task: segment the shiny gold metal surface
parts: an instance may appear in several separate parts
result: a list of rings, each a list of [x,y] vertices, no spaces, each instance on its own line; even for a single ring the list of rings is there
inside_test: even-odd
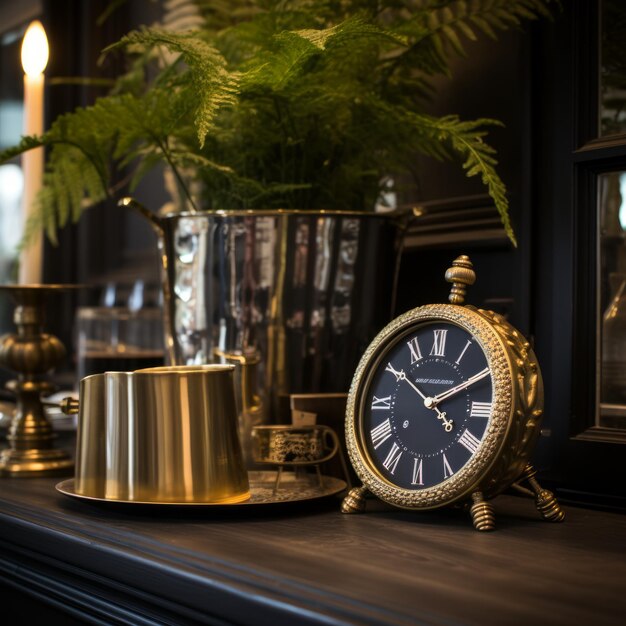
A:
[[[252,467],[252,428],[268,422],[268,407],[264,399],[264,395],[259,388],[259,378],[258,371],[260,364],[260,358],[255,350],[247,354],[240,352],[225,352],[215,349],[214,354],[216,362],[233,364],[235,366],[234,373],[235,395],[237,406],[239,431],[239,435],[245,462],[247,467]]]
[[[498,313],[459,305],[464,302],[466,287],[474,283],[475,275],[468,257],[460,255],[446,273],[446,279],[453,284],[449,300],[455,304],[436,304],[419,307],[400,316],[383,329],[367,349],[355,373],[347,404],[346,419],[346,436],[348,452],[354,469],[366,488],[380,498],[396,506],[413,509],[428,509],[473,500],[471,514],[476,530],[491,530],[496,526],[493,508],[486,501],[512,486],[535,498],[538,510],[548,521],[562,521],[563,517],[554,495],[539,487],[527,463],[539,433],[544,397],[542,378],[538,362],[529,342]],[[467,463],[453,476],[434,486],[422,489],[406,489],[393,484],[378,471],[368,456],[361,419],[369,386],[390,344],[419,326],[441,321],[458,325],[469,333],[485,354],[493,386],[493,402],[488,424],[480,446]],[[359,512],[365,507],[362,493],[353,490],[344,503],[343,512]],[[523,480],[528,481],[532,489],[524,489],[517,484]]]
[[[351,489],[342,501],[341,512],[345,514],[352,514],[365,512],[366,507],[366,500],[365,495],[367,491],[365,487],[356,487]]]
[[[525,493],[531,497],[534,497],[537,510],[546,521],[555,522],[562,522],[565,518],[565,513],[561,508],[556,498],[552,492],[541,487],[536,478],[536,471],[532,465],[527,464],[519,480],[514,486],[523,493]],[[530,489],[525,489],[520,485],[524,482],[528,483]]]
[[[294,467],[297,473],[299,467],[314,466],[316,471],[320,487],[324,484],[320,466],[333,458],[340,449],[339,438],[332,428],[322,425],[293,426],[287,425],[264,425],[255,427],[252,432],[252,450],[254,463],[276,465],[278,469],[276,478],[275,489],[279,488],[285,467]],[[346,470],[345,478],[349,482],[349,476]]]
[[[258,463],[281,465],[308,465],[324,463],[333,458],[339,449],[339,439],[335,432],[329,427],[322,425],[314,425],[297,427],[288,425],[266,425],[255,427],[252,433],[254,460]]]
[[[451,267],[445,272],[445,281],[452,283],[452,288],[450,293],[448,299],[451,304],[463,304],[465,298],[467,286],[473,285],[476,279],[476,275],[473,269],[473,265],[468,256],[462,255],[454,260]]]
[[[77,494],[89,497],[120,501],[195,503],[236,503],[249,499],[249,486],[238,435],[232,365],[205,365],[150,368],[133,372],[108,372],[87,377],[81,381],[81,388],[75,482]]]
[[[106,465],[105,450],[105,400],[104,385],[105,379],[103,373],[86,377],[80,381],[79,394],[79,406],[76,448],[76,460],[75,471],[76,489],[78,493],[104,495]]]
[[[476,492],[472,494],[472,499],[473,503],[470,509],[470,513],[474,527],[477,531],[486,532],[491,531],[495,529],[495,518],[493,506],[489,502],[485,501],[482,492]]]
[[[284,505],[288,503],[297,503],[325,498],[342,492],[346,487],[345,481],[332,476],[323,476],[322,486],[314,475],[297,475],[293,472],[285,472],[280,489],[275,489],[276,471],[249,471],[248,476],[250,487],[250,498],[242,501],[232,502],[143,502],[136,500],[115,500],[85,495],[77,491],[75,479],[64,480],[56,485],[57,491],[67,496],[83,501],[134,509],[145,507],[193,509],[232,507],[265,507],[273,505]]]
[[[54,447],[54,434],[45,413],[40,395],[52,393],[54,385],[42,379],[43,375],[55,367],[65,356],[65,347],[57,338],[43,331],[45,299],[51,294],[81,287],[77,285],[1,285],[0,293],[8,293],[17,304],[13,315],[17,333],[0,336],[0,365],[12,370],[18,374],[17,380],[10,381],[7,386],[16,396],[17,408],[8,433],[9,448],[0,452],[0,474],[15,476],[36,476],[66,472],[72,468],[73,462],[67,453]]]

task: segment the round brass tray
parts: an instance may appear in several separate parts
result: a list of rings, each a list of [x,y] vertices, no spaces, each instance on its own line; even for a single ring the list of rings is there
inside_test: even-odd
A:
[[[250,498],[244,502],[236,503],[176,502],[132,501],[86,496],[75,491],[73,478],[62,481],[56,485],[56,490],[62,494],[73,498],[89,502],[122,504],[124,505],[198,507],[235,507],[261,505],[281,504],[295,502],[308,501],[335,495],[346,489],[346,482],[337,478],[323,475],[321,487],[315,474],[307,474],[303,476],[297,476],[292,472],[283,472],[278,489],[274,493],[274,487],[276,479],[276,471],[250,471],[248,475],[250,484]]]

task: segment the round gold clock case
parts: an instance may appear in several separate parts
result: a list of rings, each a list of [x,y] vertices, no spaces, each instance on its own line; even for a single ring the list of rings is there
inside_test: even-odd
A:
[[[384,328],[368,347],[357,368],[348,397],[346,417],[346,442],[352,465],[366,488],[381,499],[396,506],[413,509],[429,509],[447,505],[468,498],[471,493],[479,491],[487,498],[493,497],[516,481],[523,471],[537,436],[543,408],[543,385],[537,360],[527,341],[501,316],[493,312],[452,304],[435,304],[420,307],[401,315]],[[492,411],[486,432],[476,453],[456,474],[439,484],[419,490],[402,488],[391,483],[378,472],[367,451],[362,421],[367,394],[373,377],[390,347],[421,326],[432,322],[447,322],[458,326],[471,334],[484,352],[492,378],[493,390]]]

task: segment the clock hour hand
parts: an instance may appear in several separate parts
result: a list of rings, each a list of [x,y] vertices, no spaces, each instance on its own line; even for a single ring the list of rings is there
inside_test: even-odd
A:
[[[403,370],[396,371],[390,364],[387,369],[393,373],[398,381],[405,381],[424,401],[425,406],[434,410],[437,414],[437,418],[442,421],[442,426],[446,432],[450,432],[453,427],[453,421],[447,419],[445,412],[441,412],[434,404],[431,408],[426,403],[429,398],[408,378]]]
[[[446,432],[450,432],[453,427],[453,421],[447,419],[446,413],[439,410],[437,406],[428,407],[426,403],[428,398],[419,389],[409,378],[408,379],[402,370],[403,378],[400,379],[406,381],[420,396],[424,401],[424,405],[428,408],[432,408],[436,412],[438,420],[442,421],[442,426]]]
[[[433,397],[425,398],[424,403],[429,408],[436,408],[440,402],[456,394],[489,375],[489,368],[485,368],[485,369],[472,376],[465,381]]]

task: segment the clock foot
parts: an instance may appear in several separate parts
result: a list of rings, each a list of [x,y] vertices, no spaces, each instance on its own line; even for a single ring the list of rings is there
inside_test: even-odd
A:
[[[483,532],[495,530],[495,513],[492,505],[484,499],[482,492],[474,492],[472,495],[473,503],[470,509],[470,513],[472,520],[475,529]]]
[[[529,463],[525,468],[520,479],[527,481],[532,490],[535,500],[535,504],[537,509],[545,521],[556,522],[562,522],[565,517],[565,513],[561,508],[556,498],[552,492],[542,488],[536,479],[536,471]]]
[[[350,490],[344,499],[341,506],[341,513],[348,514],[361,513],[365,511],[366,505],[366,500],[365,496],[367,492],[366,487],[357,487]]]
[[[537,495],[535,501],[537,509],[544,519],[551,522],[563,522],[565,515],[554,495],[551,491],[542,489]]]

